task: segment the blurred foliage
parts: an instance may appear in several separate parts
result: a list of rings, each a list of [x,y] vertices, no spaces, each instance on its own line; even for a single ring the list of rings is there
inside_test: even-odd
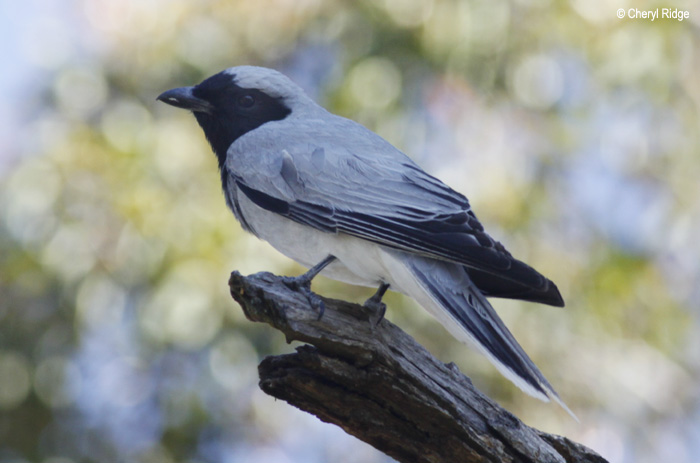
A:
[[[214,158],[192,116],[154,102],[161,90],[194,83],[227,67],[242,64],[266,65],[287,73],[328,109],[359,121],[387,138],[433,173],[467,195],[487,229],[514,253],[556,281],[569,305],[563,310],[510,301],[494,301],[505,321],[583,423],[575,424],[560,410],[525,396],[471,350],[453,340],[412,301],[390,293],[388,316],[445,361],[455,361],[478,386],[528,423],[590,445],[614,462],[694,461],[700,451],[698,308],[700,304],[700,172],[698,114],[700,95],[697,3],[687,3],[689,21],[616,19],[617,8],[654,9],[656,4],[534,0],[469,0],[295,1],[36,0],[3,5],[4,41],[19,51],[9,72],[22,72],[17,91],[4,97],[0,184],[0,462],[184,461],[367,462],[390,460],[339,431],[258,392],[256,366],[262,356],[291,350],[276,331],[246,321],[227,293],[226,278],[232,269],[295,274],[302,269],[242,231],[224,205]],[[321,293],[360,302],[372,292],[320,278],[314,288]]]

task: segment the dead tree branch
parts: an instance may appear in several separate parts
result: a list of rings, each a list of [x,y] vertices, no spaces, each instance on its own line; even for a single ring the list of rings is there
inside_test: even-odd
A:
[[[232,296],[242,307],[248,319],[269,324],[284,333],[288,341],[297,340],[308,344],[300,347],[292,354],[268,357],[259,365],[260,387],[264,391],[341,428],[401,462],[533,462],[606,463],[604,459],[591,450],[566,438],[545,433],[529,427],[476,389],[454,364],[444,365],[402,330],[385,319],[375,328],[369,321],[369,313],[363,306],[325,298],[326,309],[322,320],[303,295],[290,289],[275,275],[262,273],[244,277],[233,271],[229,284]]]

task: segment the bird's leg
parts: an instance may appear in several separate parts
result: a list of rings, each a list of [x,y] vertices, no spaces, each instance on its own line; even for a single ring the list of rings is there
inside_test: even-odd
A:
[[[303,274],[296,277],[282,277],[283,283],[293,290],[299,291],[305,295],[312,307],[317,309],[319,311],[318,320],[321,319],[325,310],[325,305],[319,296],[311,291],[311,282],[313,278],[332,262],[336,260],[336,257],[332,255],[328,255],[327,257]]]
[[[388,289],[390,285],[386,283],[382,282],[374,295],[365,301],[364,306],[374,312],[374,319],[376,316],[376,320],[372,323],[375,328],[379,323],[383,320],[386,310],[386,304],[382,302],[382,298]]]

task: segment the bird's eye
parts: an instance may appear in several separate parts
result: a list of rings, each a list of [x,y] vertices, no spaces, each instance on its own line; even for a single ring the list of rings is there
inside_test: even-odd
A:
[[[255,99],[252,95],[248,94],[245,94],[238,98],[238,105],[243,108],[248,108],[252,107],[255,103]]]

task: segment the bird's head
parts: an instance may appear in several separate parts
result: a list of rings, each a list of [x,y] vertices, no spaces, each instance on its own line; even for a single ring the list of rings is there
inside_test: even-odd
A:
[[[220,167],[225,161],[226,153],[230,145],[241,136],[268,122],[285,119],[293,112],[313,103],[299,86],[282,74],[271,69],[251,66],[240,66],[230,68],[212,76],[195,86],[175,88],[162,93],[157,99],[167,104],[192,111],[219,159]]]

